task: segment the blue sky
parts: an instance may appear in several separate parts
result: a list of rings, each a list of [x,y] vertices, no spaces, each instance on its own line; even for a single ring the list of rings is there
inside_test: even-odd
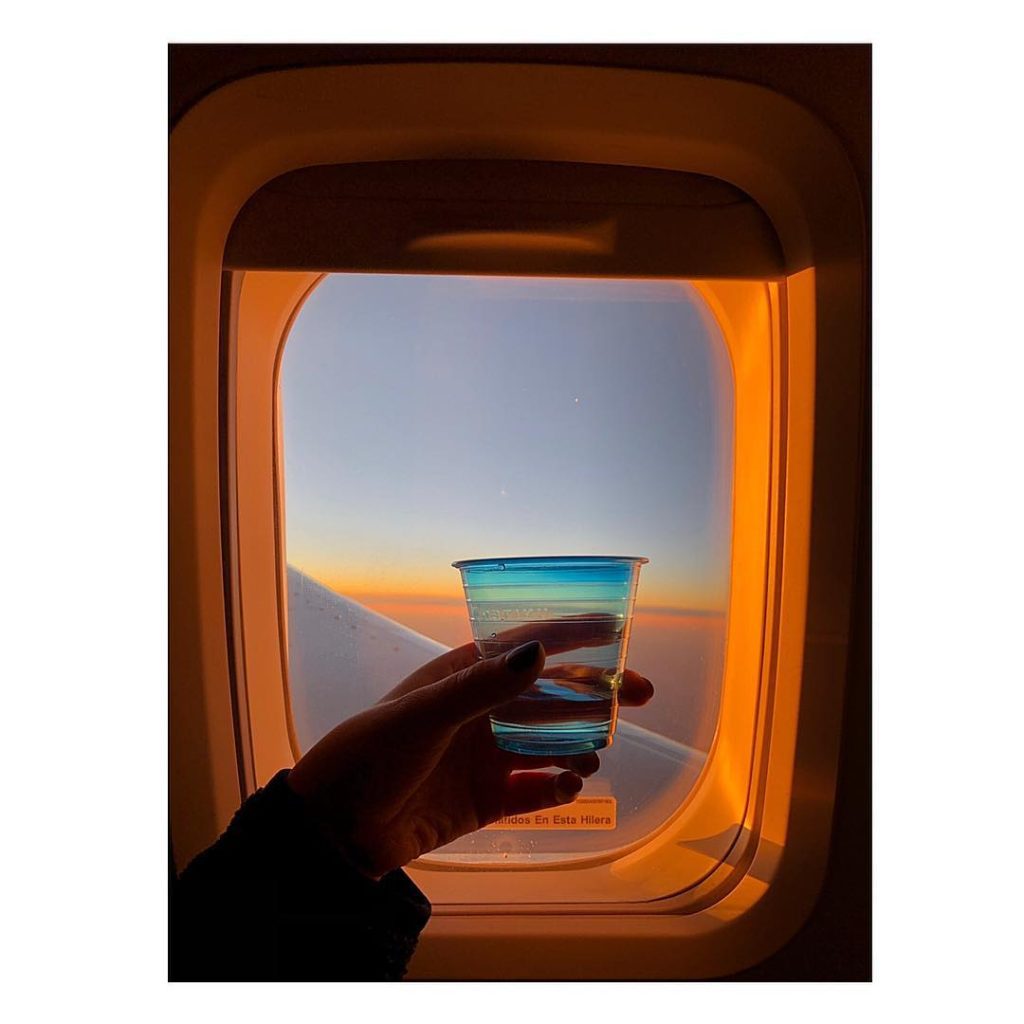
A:
[[[641,576],[641,600],[680,607],[722,608],[727,590],[730,548],[733,401],[730,363],[720,333],[699,295],[688,285],[673,282],[393,275],[331,275],[313,292],[298,316],[285,349],[281,373],[288,560],[336,589],[354,594],[461,595],[453,559],[534,554],[628,554],[651,558]]]

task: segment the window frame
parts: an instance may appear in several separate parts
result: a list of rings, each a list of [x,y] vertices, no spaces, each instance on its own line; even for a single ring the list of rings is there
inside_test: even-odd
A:
[[[834,790],[849,614],[856,501],[858,388],[833,387],[859,377],[863,326],[863,220],[853,171],[832,134],[799,106],[765,89],[728,81],[601,68],[547,68],[537,77],[524,65],[421,65],[308,69],[254,76],[218,90],[192,110],[174,131],[171,146],[171,551],[171,815],[177,853],[185,861],[223,827],[241,797],[235,734],[240,713],[230,680],[230,631],[217,629],[234,597],[225,572],[231,555],[222,530],[223,442],[219,413],[220,256],[233,217],[256,187],[289,169],[316,163],[429,150],[484,154],[506,145],[554,160],[577,159],[679,168],[732,180],[755,198],[776,225],[790,271],[779,309],[786,326],[773,466],[783,466],[770,516],[768,648],[771,699],[764,706],[770,725],[760,739],[761,828],[729,856],[733,886],[725,893],[715,878],[688,913],[603,915],[583,929],[580,915],[439,915],[414,962],[417,976],[444,976],[456,962],[484,976],[509,977],[509,946],[531,950],[531,977],[565,976],[564,938],[573,937],[573,976],[681,977],[725,973],[756,961],[791,935],[811,907],[824,867]],[[600,950],[614,937],[637,939],[629,964]],[[245,618],[252,610],[245,592],[238,595]],[[480,934],[496,934],[484,951],[478,947]]]
[[[440,914],[492,906],[497,875],[508,912],[562,913],[581,906],[630,907],[647,913],[658,908],[655,902],[671,896],[684,907],[688,890],[697,889],[719,869],[747,826],[753,760],[762,708],[764,627],[767,611],[766,572],[771,496],[771,444],[775,428],[773,354],[784,344],[779,314],[784,285],[773,281],[690,281],[720,327],[732,370],[734,403],[731,566],[725,661],[715,736],[699,778],[676,810],[645,837],[613,850],[560,861],[556,875],[543,865],[447,863],[427,856],[409,868]],[[254,785],[264,785],[288,759],[301,757],[291,716],[288,665],[284,483],[281,458],[280,371],[289,333],[305,301],[325,278],[304,272],[261,271],[244,273],[239,289],[232,363],[236,389],[251,399],[235,408],[235,445],[230,453],[237,490],[232,506],[238,535],[236,577],[241,598],[241,650],[236,702],[250,712],[242,734],[251,745],[242,762],[254,764]],[[560,895],[568,887],[577,895],[568,904]]]

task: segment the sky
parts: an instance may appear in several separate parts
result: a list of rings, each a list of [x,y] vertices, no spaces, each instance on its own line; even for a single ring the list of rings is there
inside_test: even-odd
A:
[[[651,560],[641,571],[638,605],[648,609],[722,611],[727,595],[730,556],[733,394],[731,364],[720,332],[700,296],[689,284],[665,281],[342,274],[326,277],[302,307],[287,342],[280,373],[287,561],[342,594],[406,609],[462,605],[460,574],[449,563],[462,558],[547,554],[643,555]]]

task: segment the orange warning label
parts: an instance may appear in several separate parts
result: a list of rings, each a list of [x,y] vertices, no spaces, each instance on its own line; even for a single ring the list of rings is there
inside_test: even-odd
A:
[[[570,804],[519,815],[511,815],[500,819],[486,827],[493,830],[527,830],[550,829],[587,830],[612,830],[616,828],[616,799],[612,797],[580,797]]]

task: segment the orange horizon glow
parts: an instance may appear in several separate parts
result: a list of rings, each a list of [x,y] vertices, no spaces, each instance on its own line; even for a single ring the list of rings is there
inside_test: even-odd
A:
[[[328,276],[303,306],[283,356],[280,379],[288,561],[330,589],[372,607],[401,602],[421,617],[427,605],[465,607],[456,559],[564,553],[642,555],[651,560],[640,574],[639,605],[671,613],[722,612],[729,603],[733,476],[734,384],[729,354],[711,307],[694,285],[685,282],[338,274]],[[636,336],[638,347],[621,344],[624,336]]]
[[[397,577],[388,581],[393,585],[388,589],[365,589],[365,581],[358,578],[348,578],[329,572],[322,572],[299,564],[289,563],[302,573],[337,594],[349,598],[377,611],[387,607],[389,616],[398,618],[401,613],[417,614],[429,609],[440,615],[452,610],[462,616],[466,614],[465,598],[458,573],[454,568],[452,584],[444,589],[440,586],[427,587],[422,579],[403,581]],[[672,594],[661,591],[644,592],[642,577],[637,603],[637,613],[648,617],[669,618],[677,622],[682,618],[698,621],[706,617],[725,615],[724,603],[711,601],[705,596]]]

